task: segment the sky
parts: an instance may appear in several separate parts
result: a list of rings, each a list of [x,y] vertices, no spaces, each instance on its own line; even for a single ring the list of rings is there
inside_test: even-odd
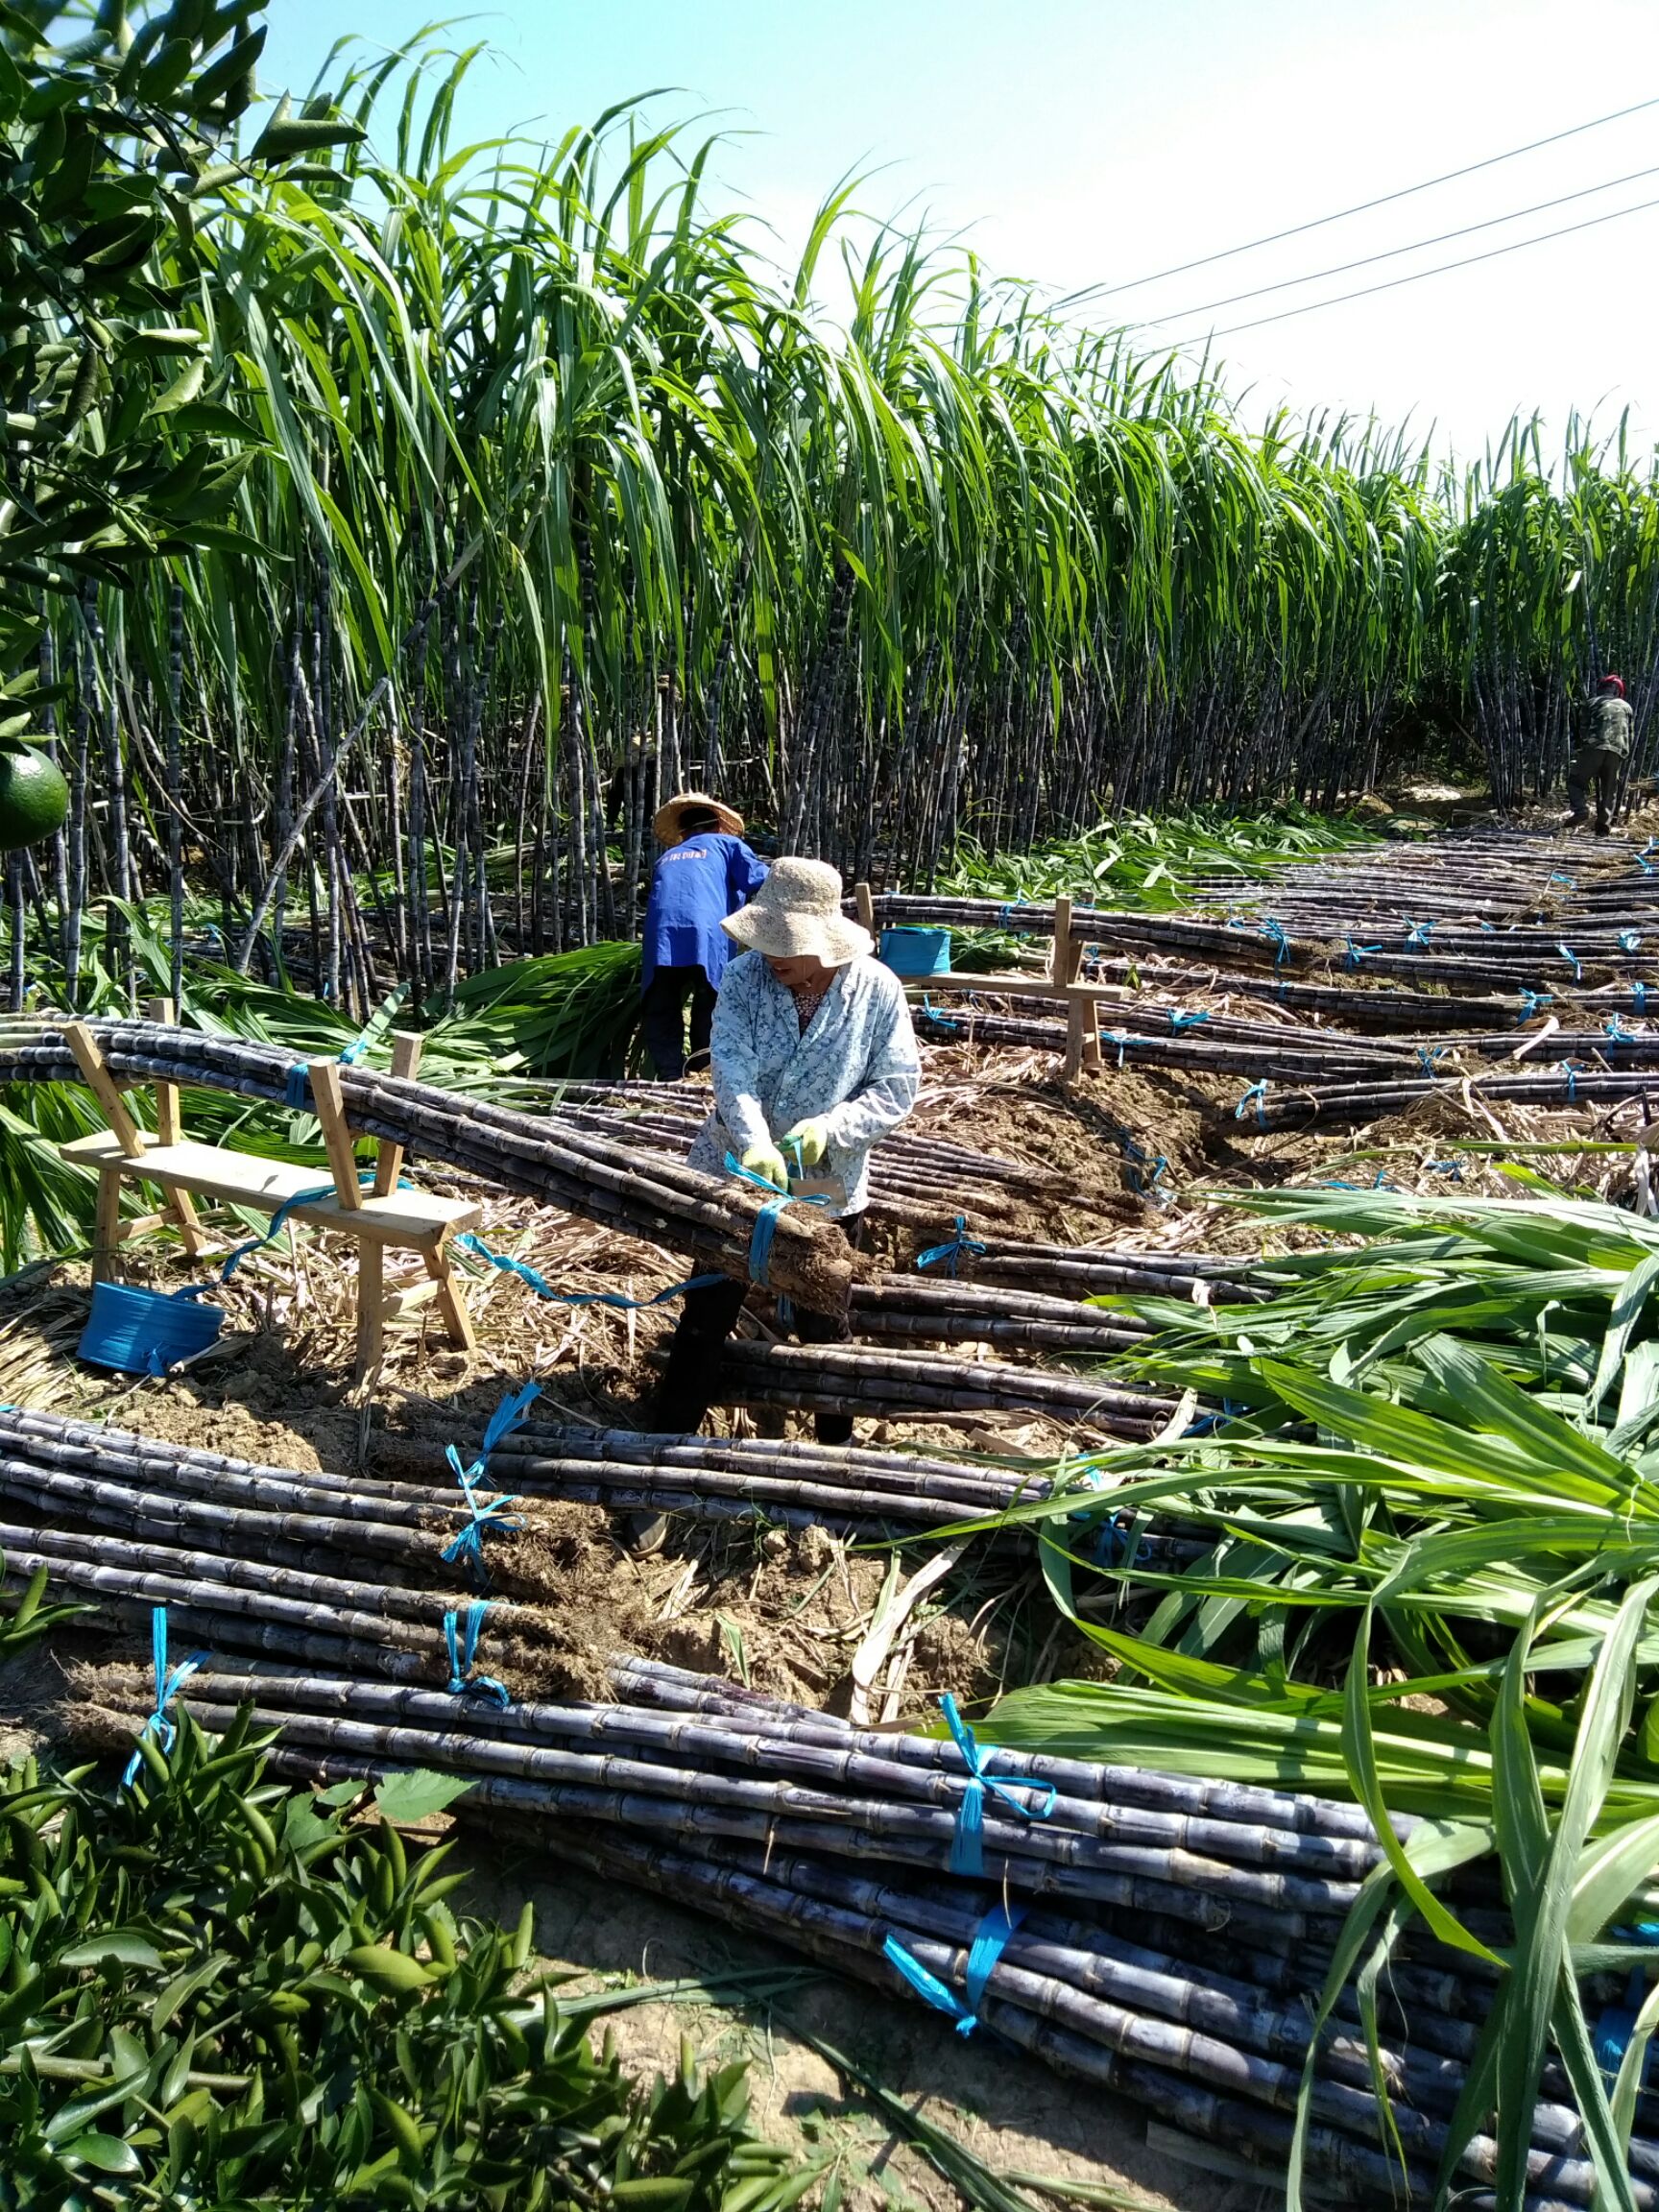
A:
[[[1127,324],[1146,347],[1214,342],[1248,421],[1276,409],[1375,415],[1465,459],[1479,458],[1515,412],[1540,413],[1556,446],[1575,409],[1610,434],[1626,408],[1638,454],[1659,437],[1659,8],[1647,0],[503,0],[448,19],[447,42],[487,45],[458,103],[457,132],[468,140],[519,129],[553,138],[616,102],[662,87],[652,112],[729,134],[711,166],[719,202],[743,206],[787,263],[824,196],[850,173],[860,178],[854,204],[874,218],[897,216],[974,251],[991,273],[1028,279],[1092,327]],[[402,42],[435,17],[442,0],[270,0],[261,89],[306,90],[336,38],[354,33],[370,53]],[[1227,251],[1647,102],[1657,104],[1510,160],[1242,254]],[[1293,309],[1627,208],[1642,211],[1310,314]],[[1181,276],[1159,273],[1228,252]],[[1374,266],[1321,275],[1378,253]]]

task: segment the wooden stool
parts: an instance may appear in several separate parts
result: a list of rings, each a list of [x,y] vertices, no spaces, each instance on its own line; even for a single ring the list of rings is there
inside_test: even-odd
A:
[[[84,1078],[104,1110],[110,1128],[60,1145],[63,1159],[97,1170],[99,1181],[92,1269],[93,1281],[117,1280],[119,1242],[143,1230],[173,1225],[192,1257],[204,1249],[204,1230],[192,1197],[241,1206],[272,1214],[319,1185],[316,1170],[182,1138],[177,1085],[156,1082],[156,1132],[152,1140],[134,1122],[89,1029],[74,1021],[63,1031]],[[478,1204],[397,1188],[404,1147],[381,1139],[373,1189],[362,1190],[343,1107],[338,1061],[325,1057],[306,1063],[314,1103],[327,1151],[332,1190],[293,1206],[291,1219],[355,1238],[358,1254],[355,1373],[364,1376],[381,1356],[385,1320],[408,1301],[384,1295],[384,1259],[387,1249],[416,1250],[432,1281],[450,1342],[466,1350],[476,1345],[475,1332],[445,1245],[452,1234],[477,1226],[482,1214]],[[164,1193],[161,1211],[123,1223],[119,1215],[123,1182],[154,1184]],[[393,1073],[412,1077],[422,1050],[420,1037],[400,1034],[394,1039]],[[144,1009],[151,1020],[171,1023],[175,1014],[170,1000],[151,1000]]]

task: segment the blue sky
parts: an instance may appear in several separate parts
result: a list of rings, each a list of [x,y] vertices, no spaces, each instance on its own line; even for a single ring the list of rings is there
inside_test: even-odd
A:
[[[1658,198],[1659,173],[1514,222],[1512,212],[1659,166],[1659,107],[1390,205],[1148,287],[1133,281],[1659,95],[1659,8],[1627,0],[836,0],[833,8],[734,0],[504,0],[451,22],[449,40],[490,47],[470,77],[457,122],[469,138],[522,128],[554,137],[616,100],[665,85],[658,116],[701,116],[732,135],[716,160],[717,191],[770,226],[786,259],[823,195],[850,170],[865,175],[857,204],[875,216],[907,212],[974,248],[994,272],[1029,277],[1057,296],[1119,285],[1087,311],[1093,322],[1142,322],[1147,343],[1182,340]],[[1515,409],[1541,408],[1557,437],[1574,406],[1609,426],[1626,405],[1644,443],[1659,435],[1659,293],[1649,277],[1659,235],[1659,207],[1373,297],[1228,335],[1219,345],[1252,417],[1276,404],[1377,413],[1476,453]],[[263,84],[305,89],[335,37],[354,32],[372,50],[407,39],[437,12],[400,0],[271,0]],[[1213,310],[1209,303],[1479,223],[1492,228],[1364,269]]]

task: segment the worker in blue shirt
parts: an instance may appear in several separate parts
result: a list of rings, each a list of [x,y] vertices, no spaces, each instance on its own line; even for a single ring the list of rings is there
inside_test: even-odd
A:
[[[655,866],[642,934],[642,1024],[647,1050],[660,1079],[678,1081],[686,1071],[685,1005],[689,996],[691,1059],[707,1061],[716,991],[733,946],[721,925],[742,906],[766,878],[766,867],[742,839],[743,818],[725,804],[702,792],[682,792],[670,798],[654,818],[654,831],[664,851]]]

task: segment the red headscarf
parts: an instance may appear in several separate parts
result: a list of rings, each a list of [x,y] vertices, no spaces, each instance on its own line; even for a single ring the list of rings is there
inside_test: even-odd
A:
[[[1607,673],[1599,680],[1599,688],[1603,690],[1612,687],[1622,699],[1625,694],[1625,687],[1623,678],[1617,674]]]

